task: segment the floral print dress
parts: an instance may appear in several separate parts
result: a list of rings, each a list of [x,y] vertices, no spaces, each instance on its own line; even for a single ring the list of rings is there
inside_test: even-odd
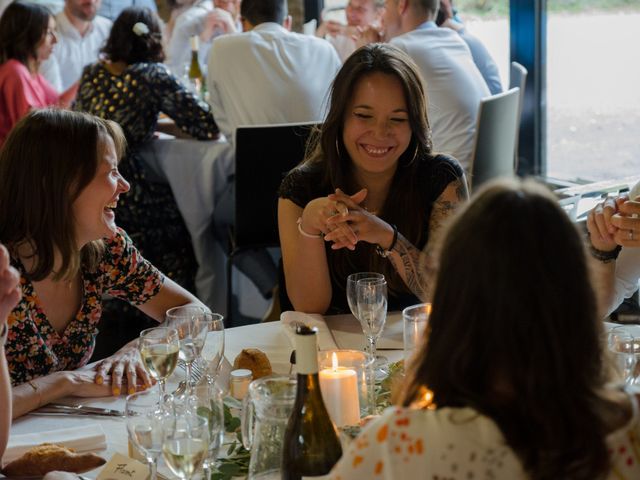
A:
[[[333,480],[393,479],[458,480],[524,480],[529,479],[518,458],[508,445],[497,425],[489,418],[470,408],[445,408],[434,410],[422,410],[394,407],[390,407],[379,418],[367,425],[360,435],[351,443],[341,459],[329,476]],[[635,396],[630,394],[633,411],[632,417],[626,426],[607,436],[612,468],[607,480],[640,480],[640,417]]]
[[[160,112],[165,113],[186,133],[199,140],[216,138],[219,131],[208,105],[197,98],[161,63],[138,63],[130,65],[119,75],[111,74],[103,63],[99,62],[85,67],[74,108],[118,123],[124,131],[128,144],[127,152],[119,167],[124,177],[130,182],[131,190],[120,198],[117,213],[117,223],[126,230],[143,256],[168,276],[190,291],[195,292],[195,275],[197,267],[189,234],[168,184],[153,179],[139,153],[140,147],[146,142],[152,141]]]
[[[163,275],[138,252],[124,231],[119,228],[117,233],[105,242],[106,248],[103,258],[94,272],[81,269],[83,294],[79,311],[62,332],[57,332],[49,322],[43,310],[32,282],[28,279],[24,267],[20,261],[12,258],[12,265],[21,272],[22,299],[8,317],[9,331],[5,350],[13,386],[18,385],[35,378],[63,370],[71,370],[84,366],[89,360],[94,350],[98,324],[102,310],[102,295],[107,294],[137,305],[143,304],[158,293],[164,281]]]

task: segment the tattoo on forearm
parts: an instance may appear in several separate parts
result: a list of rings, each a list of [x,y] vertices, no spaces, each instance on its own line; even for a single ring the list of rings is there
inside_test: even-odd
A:
[[[442,226],[450,217],[462,202],[468,200],[468,192],[465,178],[460,178],[450,184],[448,188],[450,193],[442,195],[433,205],[429,226],[429,240],[424,252],[417,248],[403,236],[400,233],[394,250],[397,255],[392,261],[395,268],[403,279],[410,290],[421,300],[426,301],[430,295],[430,284],[436,270],[434,251],[439,240],[438,235]]]

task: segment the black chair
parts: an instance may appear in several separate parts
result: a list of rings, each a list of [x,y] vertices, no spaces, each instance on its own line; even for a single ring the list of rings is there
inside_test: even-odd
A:
[[[234,224],[229,231],[229,253],[227,263],[227,326],[232,326],[232,302],[233,298],[232,279],[232,268],[241,255],[249,255],[254,252],[270,247],[279,247],[279,239],[277,219],[277,191],[284,176],[304,158],[308,136],[318,123],[304,123],[302,124],[282,124],[276,125],[240,127],[236,130],[235,141],[235,209]]]

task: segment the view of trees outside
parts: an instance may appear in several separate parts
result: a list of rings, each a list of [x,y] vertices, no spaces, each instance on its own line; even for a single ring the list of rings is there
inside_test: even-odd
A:
[[[640,55],[637,50],[640,43],[640,0],[548,0],[547,45],[547,171],[549,176],[583,181],[602,180],[607,178],[640,175]],[[481,39],[491,53],[499,67],[504,86],[508,86],[509,68],[509,0],[453,0],[459,16],[465,23],[469,32]],[[346,4],[346,0],[325,0],[325,6]]]

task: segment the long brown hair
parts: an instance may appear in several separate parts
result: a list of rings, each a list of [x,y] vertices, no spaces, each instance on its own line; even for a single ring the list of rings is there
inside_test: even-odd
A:
[[[35,262],[28,274],[32,280],[42,280],[52,273],[54,280],[73,278],[84,261],[90,270],[95,267],[103,248],[102,241],[91,242],[83,247],[79,254],[75,234],[75,223],[72,205],[81,192],[93,179],[97,170],[106,138],[112,137],[118,159],[122,157],[125,147],[124,136],[121,129],[116,123],[87,114],[56,109],[33,110],[17,123],[8,136],[0,153],[0,239],[16,257],[19,246],[28,245]],[[53,273],[55,251],[60,253],[62,264],[58,271]]]
[[[503,182],[486,185],[450,226],[441,255],[426,343],[411,365],[401,401],[406,407],[420,398],[425,387],[431,390],[436,407],[472,407],[494,420],[532,479],[595,479],[604,477],[610,468],[605,438],[609,428],[604,417],[620,407],[607,400],[604,387],[608,379],[604,369],[601,345],[601,323],[597,317],[596,300],[590,283],[582,242],[576,228],[546,189],[531,182]]]
[[[8,5],[0,18],[0,64],[12,59],[18,60],[26,66],[29,58],[37,58],[37,48],[47,32],[51,12],[44,6],[28,2],[14,1]]]
[[[423,205],[421,190],[425,185],[418,185],[415,179],[421,163],[430,160],[432,150],[431,131],[427,115],[426,96],[419,70],[412,60],[401,50],[388,44],[369,44],[359,49],[348,58],[336,77],[331,87],[329,109],[322,127],[313,134],[310,140],[307,156],[300,168],[312,168],[319,164],[323,164],[325,175],[324,181],[333,190],[339,188],[348,193],[353,193],[363,188],[356,182],[351,161],[343,141],[343,132],[347,109],[356,86],[363,78],[374,73],[383,73],[397,78],[402,86],[412,135],[409,147],[399,156],[398,165],[387,198],[379,216],[389,223],[396,225],[399,231],[414,245],[421,246],[426,242],[427,220],[415,214]],[[362,245],[358,246],[357,255],[367,260],[371,270],[384,273],[391,291],[400,292],[406,289],[404,283],[389,262],[374,253],[374,245]],[[335,252],[335,280],[340,286],[352,270],[351,266],[353,254],[344,249]]]

